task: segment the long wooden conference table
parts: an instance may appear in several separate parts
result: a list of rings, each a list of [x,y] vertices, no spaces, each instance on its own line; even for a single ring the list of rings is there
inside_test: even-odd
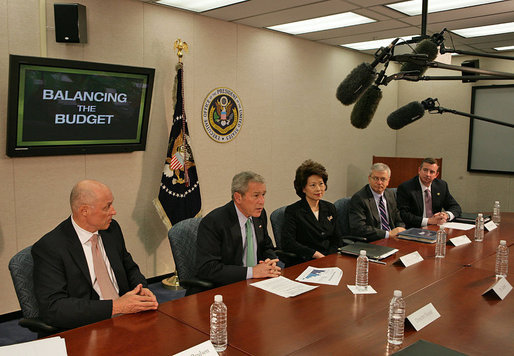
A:
[[[398,248],[399,252],[385,259],[386,265],[369,263],[369,283],[379,293],[366,295],[353,295],[346,285],[354,283],[356,258],[351,256],[332,255],[285,269],[282,274],[293,281],[307,266],[324,267],[339,267],[344,273],[338,286],[320,285],[316,289],[292,298],[284,298],[251,286],[256,280],[244,281],[161,304],[157,311],[122,316],[58,334],[66,340],[68,355],[172,355],[209,339],[209,309],[215,294],[222,294],[228,309],[228,334],[229,346],[223,355],[313,355],[318,354],[389,355],[398,349],[388,349],[386,338],[389,302],[395,289],[402,289],[408,315],[431,302],[442,316],[417,332],[411,325],[406,325],[404,347],[423,339],[471,355],[505,355],[514,353],[514,291],[504,299],[482,293],[496,281],[494,269],[496,248],[502,238],[511,247],[514,243],[514,213],[503,213],[500,227],[487,233],[482,243],[475,242],[457,247],[447,246],[446,258],[435,260],[435,245],[395,239],[379,240],[377,244]],[[425,260],[408,267],[402,267],[398,262],[399,257],[417,250]],[[466,231],[449,229],[449,237],[467,235],[472,241],[474,229]],[[510,247],[510,270],[507,279],[514,282],[514,249]]]

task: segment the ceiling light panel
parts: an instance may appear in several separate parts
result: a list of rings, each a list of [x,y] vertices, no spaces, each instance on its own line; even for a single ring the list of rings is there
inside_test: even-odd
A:
[[[514,45],[510,46],[500,47],[495,47],[494,49],[498,51],[514,51]]]
[[[196,12],[201,12],[213,9],[238,3],[248,1],[246,0],[193,0],[159,0],[155,2],[160,4],[179,8]]]
[[[387,38],[389,39],[385,39],[369,41],[355,43],[345,44],[341,44],[340,46],[349,48],[362,51],[374,49],[379,49],[377,48],[388,46],[395,38]],[[411,36],[402,36],[400,37],[401,39],[406,41],[411,39],[415,36],[413,35],[409,35]],[[399,43],[403,42],[400,39]]]
[[[493,25],[483,26],[468,28],[453,30],[449,30],[458,35],[466,38],[477,37],[510,33],[514,32],[514,22],[508,22],[510,23],[505,23]]]
[[[343,13],[294,22],[283,24],[267,27],[269,29],[287,33],[295,35],[313,32],[345,27],[368,23],[375,22],[373,19],[350,12]]]
[[[487,4],[501,1],[503,0],[429,0],[428,3],[428,13],[432,13],[468,7]],[[384,5],[390,8],[403,13],[407,15],[412,16],[420,15],[422,12],[422,0],[412,0],[386,5]]]

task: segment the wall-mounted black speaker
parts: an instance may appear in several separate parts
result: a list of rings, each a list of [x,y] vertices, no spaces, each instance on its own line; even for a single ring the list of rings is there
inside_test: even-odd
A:
[[[461,62],[461,66],[465,67],[474,68],[479,68],[479,62],[478,58],[473,60],[468,60]],[[479,74],[475,73],[466,72],[462,72],[463,77],[464,76],[469,76],[469,79],[462,79],[463,84],[464,83],[473,82],[477,82],[477,79],[472,79],[475,77],[479,76]]]
[[[74,3],[72,4],[54,4],[55,31],[56,37],[56,42],[77,43],[87,43],[86,6]]]

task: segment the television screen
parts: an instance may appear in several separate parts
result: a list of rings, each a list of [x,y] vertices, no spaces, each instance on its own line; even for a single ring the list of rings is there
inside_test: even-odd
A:
[[[7,155],[12,157],[23,156],[56,155],[94,153],[128,152],[145,149],[154,75],[155,69],[68,60],[10,55],[7,131]]]

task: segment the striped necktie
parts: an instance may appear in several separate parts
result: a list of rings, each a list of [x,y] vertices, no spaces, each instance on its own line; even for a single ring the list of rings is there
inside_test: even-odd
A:
[[[385,205],[383,200],[383,196],[380,196],[379,201],[379,209],[381,225],[381,229],[386,231],[390,231],[391,230],[389,225],[385,208]]]

